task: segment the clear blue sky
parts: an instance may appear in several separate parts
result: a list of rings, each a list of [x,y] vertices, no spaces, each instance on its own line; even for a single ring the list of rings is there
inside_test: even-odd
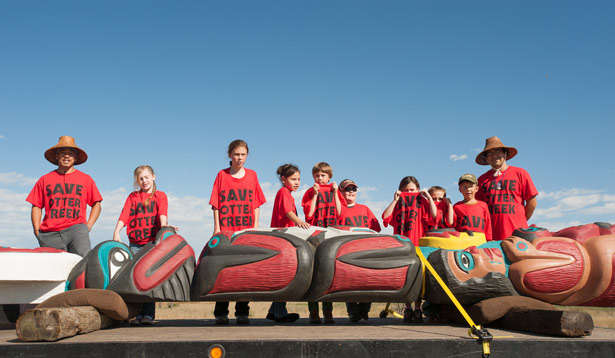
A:
[[[216,172],[227,165],[226,146],[234,138],[243,138],[251,145],[247,167],[255,169],[270,196],[279,188],[274,172],[278,165],[293,161],[303,170],[303,184],[311,184],[310,169],[315,162],[326,161],[333,165],[335,181],[351,176],[364,189],[359,198],[380,213],[404,175],[418,176],[422,186],[445,185],[454,201],[460,199],[455,180],[466,171],[479,175],[487,169],[473,163],[487,136],[496,135],[520,152],[509,164],[528,169],[541,193],[533,223],[553,228],[599,220],[615,222],[615,166],[612,161],[615,105],[614,27],[615,7],[612,2],[595,2],[590,6],[577,2],[459,2],[431,3],[352,1],[240,1],[211,4],[207,2],[4,2],[0,7],[0,198],[0,245],[36,247],[29,225],[29,208],[23,201],[34,180],[54,168],[41,155],[63,135],[72,135],[91,157],[80,169],[93,176],[103,194],[103,217],[92,232],[93,242],[109,239],[122,202],[131,189],[132,170],[141,163],[151,164],[157,171],[159,188],[174,197],[169,220],[183,227],[186,236],[198,252],[211,233],[211,216],[207,203]],[[261,220],[268,225],[270,209],[265,208]]]

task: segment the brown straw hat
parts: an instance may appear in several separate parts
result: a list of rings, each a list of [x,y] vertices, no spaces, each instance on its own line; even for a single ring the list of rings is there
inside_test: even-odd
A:
[[[53,164],[58,165],[58,161],[56,157],[56,153],[59,149],[68,148],[73,149],[76,153],[75,161],[75,165],[81,164],[85,162],[88,157],[85,151],[80,148],[76,145],[73,137],[69,136],[61,136],[57,144],[45,151],[44,155],[47,160]]]
[[[486,158],[486,153],[490,150],[500,148],[505,149],[507,153],[506,160],[510,159],[514,157],[517,153],[517,149],[513,147],[509,147],[505,146],[497,136],[491,137],[486,139],[485,147],[482,152],[477,155],[475,162],[480,165],[488,165]]]

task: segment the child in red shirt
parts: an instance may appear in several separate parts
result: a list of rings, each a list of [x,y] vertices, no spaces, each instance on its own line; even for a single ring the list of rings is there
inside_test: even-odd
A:
[[[418,244],[418,240],[423,234],[424,230],[423,225],[425,221],[429,221],[436,217],[437,210],[433,200],[426,189],[420,190],[420,185],[417,179],[412,176],[408,176],[401,179],[398,189],[394,194],[394,199],[385,209],[382,215],[384,227],[392,225],[394,229],[394,233],[408,237],[416,247]]]
[[[454,226],[454,216],[453,207],[450,200],[446,196],[446,190],[440,186],[432,186],[428,191],[436,206],[437,211],[435,218],[426,221],[426,231],[435,230],[442,228],[450,228]]]
[[[355,182],[349,179],[345,179],[339,184],[339,189],[345,200],[345,204],[342,208],[341,213],[338,219],[338,225],[353,227],[365,227],[378,232],[382,231],[380,225],[377,219],[371,210],[365,205],[356,203],[358,188]]]
[[[346,204],[342,209],[338,224],[345,226],[364,227],[369,228],[377,232],[381,231],[380,224],[370,209],[364,205],[356,203],[358,187],[355,182],[349,179],[345,179],[340,183],[339,187],[345,200]],[[371,302],[347,302],[346,307],[350,322],[357,322],[361,319],[367,320],[371,306]]]
[[[244,167],[249,151],[247,143],[237,138],[229,144],[227,153],[230,160],[230,167],[222,170],[217,175],[213,187],[209,203],[212,207],[214,220],[214,234],[223,231],[233,232],[244,229],[258,227],[259,207],[266,201],[255,172]],[[236,302],[235,309],[235,315],[237,319],[237,324],[249,324],[249,307],[248,302]],[[214,313],[216,320],[216,324],[228,324],[228,302],[216,302]]]
[[[277,173],[283,186],[278,191],[275,198],[271,222],[271,227],[289,227],[298,226],[305,229],[309,229],[310,225],[298,217],[294,199],[291,193],[299,188],[300,184],[300,171],[294,164],[284,164],[277,169]],[[286,302],[273,302],[270,308],[266,318],[278,322],[295,322],[300,316],[295,313],[288,313],[286,307]]]
[[[394,199],[385,209],[382,215],[384,226],[393,225],[394,229],[394,233],[408,237],[416,247],[418,242],[424,231],[424,223],[435,219],[437,210],[433,200],[426,189],[420,190],[420,185],[417,179],[412,176],[408,176],[401,179],[398,189],[394,194]],[[414,311],[408,302],[404,311],[404,322],[422,321],[421,300],[419,299],[415,304]]]
[[[289,164],[284,164],[277,169],[277,173],[281,182],[283,185],[277,193],[275,198],[271,222],[271,227],[289,227],[298,226],[305,229],[309,229],[310,225],[298,217],[294,199],[291,193],[299,189],[300,183],[300,171],[295,165]]]
[[[305,221],[310,224],[316,226],[324,227],[336,225],[338,217],[342,208],[341,195],[335,182],[329,183],[333,174],[331,166],[325,162],[319,162],[312,168],[312,173],[315,183],[311,188],[307,190],[302,199],[302,205],[305,216]],[[323,302],[322,307],[325,324],[333,324],[334,322],[332,313],[333,307],[331,302]],[[321,323],[317,302],[308,302],[308,306],[310,313],[310,322],[316,324]]]
[[[114,230],[113,240],[120,241],[120,231],[125,225],[131,251],[135,254],[138,252],[147,244],[154,241],[157,233],[161,227],[168,225],[168,202],[166,194],[164,192],[157,190],[155,182],[156,178],[153,168],[148,165],[141,165],[134,170],[134,185],[137,190],[131,193],[126,200],[120,216]],[[140,314],[135,317],[135,324],[150,325],[154,323],[155,313],[155,302],[144,303]]]
[[[486,202],[476,200],[475,196],[478,190],[478,182],[476,178],[473,174],[464,174],[459,179],[459,190],[464,197],[463,201],[458,202],[454,205],[455,219],[455,229],[460,232],[464,231],[483,232],[487,241],[492,241],[492,231],[490,214]]]

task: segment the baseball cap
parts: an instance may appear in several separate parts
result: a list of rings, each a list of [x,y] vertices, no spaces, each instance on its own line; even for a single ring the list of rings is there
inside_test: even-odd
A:
[[[460,184],[464,181],[466,181],[470,182],[474,184],[477,184],[477,180],[475,176],[472,174],[466,173],[468,174],[464,174],[459,178],[458,183],[459,184]]]
[[[354,181],[350,179],[344,179],[339,185],[340,190],[345,191],[348,189],[352,188],[353,185],[355,188],[359,188],[358,187]]]

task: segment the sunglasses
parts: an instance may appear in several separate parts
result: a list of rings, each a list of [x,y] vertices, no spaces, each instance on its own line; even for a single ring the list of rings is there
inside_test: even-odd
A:
[[[354,185],[350,185],[346,187],[343,190],[343,191],[348,192],[356,192],[358,191],[358,187]]]

